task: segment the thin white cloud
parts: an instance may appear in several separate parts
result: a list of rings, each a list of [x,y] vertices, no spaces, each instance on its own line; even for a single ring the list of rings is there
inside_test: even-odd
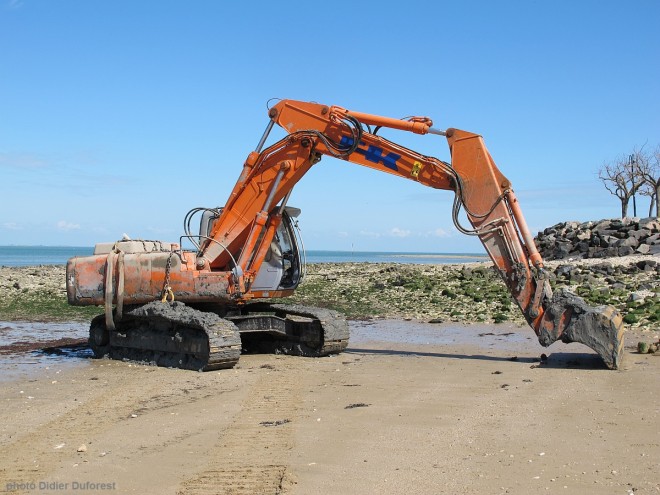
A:
[[[65,231],[65,232],[74,230],[78,230],[81,228],[79,224],[76,224],[62,220],[56,223],[56,225],[58,230]]]
[[[414,235],[419,236],[424,235],[420,233],[414,233],[410,230],[402,229],[398,227],[394,227],[384,232],[379,232],[363,230],[359,232],[360,237],[361,236],[373,238],[388,237],[407,238]]]
[[[107,164],[98,153],[83,150],[63,154],[41,154],[34,152],[0,151],[0,172],[4,169],[25,174],[20,178],[22,186],[29,187],[43,187],[67,191],[78,196],[88,197],[97,195],[100,191],[105,192],[108,187],[121,187],[134,186],[140,182],[138,178],[106,173],[106,170],[113,170],[112,164]]]
[[[389,230],[388,234],[389,236],[403,238],[408,237],[411,235],[411,231],[398,228],[399,227],[395,227]]]
[[[3,228],[7,230],[23,230],[23,227],[18,224],[14,222],[7,222],[3,223]]]
[[[12,153],[2,152],[0,155],[0,168],[29,169],[42,169],[48,167],[48,163],[44,159],[33,153]]]
[[[15,10],[21,8],[24,4],[23,0],[8,0],[6,4],[6,7],[11,10]]]
[[[442,238],[446,238],[451,237],[451,233],[441,228],[438,228],[434,230],[429,232],[428,235],[430,236]]]

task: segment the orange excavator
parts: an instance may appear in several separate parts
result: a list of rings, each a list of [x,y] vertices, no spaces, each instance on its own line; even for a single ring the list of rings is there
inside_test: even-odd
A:
[[[236,184],[223,208],[194,208],[184,218],[184,233],[177,243],[125,239],[113,243],[97,244],[93,256],[72,258],[67,265],[67,294],[70,305],[103,305],[106,311],[91,321],[89,340],[95,355],[152,362],[158,365],[200,370],[233,367],[243,350],[318,356],[341,352],[348,345],[348,324],[340,313],[327,309],[273,303],[268,300],[292,295],[305,275],[304,253],[294,220],[301,211],[287,205],[295,184],[326,155],[411,180],[432,188],[454,191],[453,217],[457,229],[465,234],[478,236],[524,316],[544,347],[558,340],[582,343],[593,349],[610,369],[619,368],[623,352],[623,326],[620,314],[612,307],[591,307],[569,291],[552,292],[542,258],[536,248],[511,185],[496,166],[480,135],[456,129],[439,130],[428,117],[412,117],[401,120],[352,111],[336,106],[282,99],[268,111],[269,123],[255,150],[248,155]],[[418,153],[377,135],[381,128],[447,137],[452,163]],[[288,133],[284,138],[266,148],[266,141],[275,123]],[[460,225],[459,214],[463,207],[471,227]],[[191,223],[199,217],[199,231],[192,232]],[[194,248],[183,250],[184,240]]]

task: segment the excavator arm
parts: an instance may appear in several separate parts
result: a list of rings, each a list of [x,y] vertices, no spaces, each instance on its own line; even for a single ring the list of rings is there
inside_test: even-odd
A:
[[[428,187],[454,191],[455,199],[452,214],[457,228],[465,234],[478,236],[524,316],[537,335],[541,344],[547,346],[558,340],[583,343],[596,351],[610,369],[619,367],[623,348],[623,328],[621,316],[613,307],[592,308],[575,295],[565,291],[552,292],[541,257],[536,248],[510,183],[498,169],[479,135],[457,129],[437,130],[428,117],[417,117],[401,120],[351,111],[338,107],[283,99],[270,110],[268,127],[256,150],[248,156],[241,175],[196,259],[197,268],[203,270],[231,269],[234,277],[228,288],[237,300],[251,299],[250,286],[263,261],[293,187],[313,165],[326,155],[414,181]],[[377,131],[383,127],[416,133],[446,136],[451,155],[451,164],[413,151],[377,135]],[[274,123],[287,130],[288,136],[266,149],[261,149]],[[471,228],[461,227],[458,214],[461,208],[465,209]]]

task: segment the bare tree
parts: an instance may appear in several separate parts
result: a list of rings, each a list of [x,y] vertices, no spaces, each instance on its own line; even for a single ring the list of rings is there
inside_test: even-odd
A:
[[[660,218],[660,145],[656,145],[656,149],[649,153],[642,153],[641,160],[640,173],[643,183],[639,193],[650,197],[649,216],[652,216],[655,209],[655,216]]]
[[[624,218],[628,216],[628,207],[630,199],[635,197],[635,195],[644,183],[640,173],[640,159],[641,150],[634,149],[632,154],[622,156],[611,162],[607,162],[600,168],[598,176],[608,191],[619,199],[621,203],[621,217]],[[636,202],[633,200],[634,216],[636,216]]]

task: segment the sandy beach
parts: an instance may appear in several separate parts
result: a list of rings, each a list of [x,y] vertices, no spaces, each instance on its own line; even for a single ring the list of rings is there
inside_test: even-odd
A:
[[[579,293],[617,306],[634,324],[627,326],[625,363],[619,371],[607,371],[592,350],[578,344],[541,347],[493,273],[482,265],[315,264],[295,300],[311,305],[326,303],[353,316],[349,348],[340,355],[316,359],[276,355],[243,355],[235,369],[203,373],[159,368],[133,363],[94,359],[84,343],[90,319],[96,308],[83,312],[66,307],[63,295],[63,267],[49,266],[0,269],[0,288],[11,296],[0,304],[0,488],[7,493],[64,494],[92,493],[272,495],[344,494],[655,494],[660,493],[658,422],[659,418],[660,353],[638,354],[637,342],[657,343],[657,266],[647,258],[628,257],[550,265],[556,284],[570,284]]]
[[[592,351],[577,344],[540,347],[530,329],[514,325],[441,325],[399,320],[351,321],[351,344],[344,354],[320,359],[272,355],[243,355],[236,369],[204,373],[158,368],[130,363],[74,357],[22,367],[14,363],[11,378],[0,385],[0,490],[11,493],[263,494],[482,494],[486,493],[643,494],[660,493],[657,389],[660,382],[660,357],[639,354],[631,347],[637,336],[630,336],[623,371],[605,371]],[[542,351],[549,355],[546,363],[539,362]]]

